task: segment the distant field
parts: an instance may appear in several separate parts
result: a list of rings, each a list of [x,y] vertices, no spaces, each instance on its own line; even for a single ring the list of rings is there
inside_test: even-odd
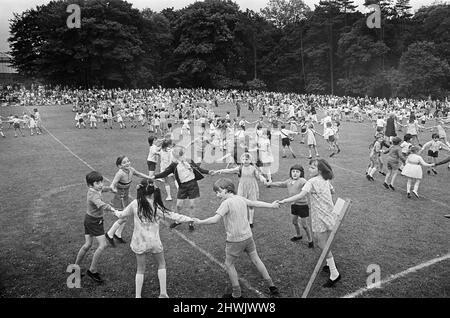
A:
[[[99,286],[88,278],[82,279],[82,289],[68,289],[66,267],[75,261],[76,255],[84,240],[83,219],[86,207],[85,175],[91,170],[88,165],[99,171],[111,181],[116,171],[115,160],[121,154],[127,155],[136,169],[146,172],[146,160],[148,152],[147,132],[144,128],[103,130],[77,129],[73,126],[73,114],[70,106],[57,107],[39,107],[47,132],[40,136],[13,137],[13,132],[4,122],[3,129],[8,138],[0,139],[0,173],[2,177],[0,188],[0,225],[2,229],[0,244],[0,297],[134,297],[135,257],[128,244],[106,250],[100,261],[99,270],[107,281]],[[331,163],[335,173],[334,184],[338,197],[352,199],[352,205],[336,237],[333,249],[337,266],[343,278],[333,289],[325,289],[321,287],[328,277],[323,273],[319,273],[309,297],[342,297],[366,287],[367,267],[371,264],[380,265],[382,280],[405,271],[403,275],[383,285],[381,289],[364,292],[360,297],[450,297],[450,221],[442,216],[450,213],[450,172],[445,165],[439,167],[437,176],[425,176],[419,190],[422,199],[407,199],[405,194],[406,180],[402,176],[397,179],[397,191],[387,190],[382,186],[382,176],[377,173],[375,184],[365,178],[369,144],[373,136],[370,124],[343,122],[340,142],[343,152],[330,160],[325,142],[318,137],[319,151]],[[167,265],[167,288],[170,297],[201,298],[221,296],[230,285],[227,274],[221,266],[224,260],[225,236],[222,222],[215,225],[199,227],[191,234],[185,225],[172,230],[162,224],[161,233]],[[320,249],[308,249],[305,241],[293,243],[289,240],[294,232],[288,207],[278,210],[256,209],[254,235],[259,254],[281,293],[281,297],[294,298],[301,296],[320,254]],[[243,257],[237,266],[238,273],[245,281],[241,286],[245,297],[269,296],[262,279],[247,257]],[[200,182],[201,197],[198,202],[197,216],[203,218],[213,215],[220,203],[212,191],[212,184],[220,176],[207,177]],[[288,178],[289,167],[298,162],[307,167],[307,148],[295,139],[293,149],[303,156],[299,159],[280,159],[281,170],[274,177],[274,181]],[[142,297],[157,297],[159,292],[156,266],[149,256]],[[267,189],[260,183],[261,200],[271,202],[286,196],[286,189]],[[1,116],[23,113],[24,107],[2,107]],[[408,269],[443,256],[444,260],[420,267],[414,272]],[[124,231],[124,237],[129,243],[132,233],[131,220]],[[222,105],[218,113],[235,112],[231,105]],[[109,228],[116,217],[105,215],[105,228]],[[211,169],[224,168],[224,163],[204,164]],[[94,250],[90,251],[81,268],[88,267]],[[260,113],[251,114],[245,109],[244,114],[248,120],[254,120]],[[426,133],[420,140],[429,140],[430,134]]]

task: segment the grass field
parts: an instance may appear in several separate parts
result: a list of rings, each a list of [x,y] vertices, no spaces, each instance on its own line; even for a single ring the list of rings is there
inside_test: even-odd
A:
[[[88,278],[84,278],[80,289],[70,289],[66,286],[67,266],[75,261],[76,255],[84,240],[83,219],[86,207],[85,174],[91,170],[88,165],[99,171],[110,181],[116,172],[115,159],[122,154],[127,155],[136,169],[146,172],[147,144],[147,132],[144,128],[106,130],[76,129],[73,125],[73,114],[70,106],[58,107],[39,107],[47,130],[42,136],[13,137],[13,131],[3,125],[7,138],[0,140],[0,172],[2,177],[1,188],[0,224],[2,231],[0,246],[0,297],[134,297],[135,257],[128,244],[107,249],[100,259],[99,269],[107,281],[99,286]],[[358,297],[450,297],[450,221],[442,216],[450,213],[450,199],[449,172],[446,166],[439,166],[437,176],[425,176],[419,190],[422,199],[407,199],[405,194],[406,180],[398,176],[396,192],[382,187],[382,176],[377,173],[376,182],[371,184],[365,177],[369,144],[372,139],[372,128],[366,124],[342,122],[340,143],[343,150],[337,157],[328,160],[334,169],[336,197],[351,198],[352,205],[336,237],[332,251],[343,279],[332,290],[320,287],[328,277],[323,273],[319,273],[309,297],[342,297],[366,287],[367,267],[371,264],[380,265],[382,279],[404,272],[379,288],[362,293]],[[167,285],[169,296],[191,298],[220,297],[230,285],[227,274],[221,266],[224,260],[225,234],[223,225],[221,221],[217,225],[198,227],[191,234],[185,225],[172,230],[162,224],[161,233],[167,266]],[[300,297],[320,255],[320,249],[308,249],[305,241],[294,243],[289,240],[294,233],[288,206],[278,210],[256,209],[254,235],[259,254],[284,298]],[[242,285],[244,297],[268,297],[267,289],[250,260],[243,256],[237,267],[238,273],[245,281]],[[213,215],[220,203],[212,191],[212,184],[220,176],[212,176],[200,181],[201,197],[198,202],[197,217],[203,218]],[[159,292],[156,266],[149,256],[142,297],[157,297]],[[299,162],[307,168],[307,149],[296,140],[293,149],[303,156],[299,159],[281,159],[281,171],[274,175],[274,180],[285,180],[290,166]],[[260,200],[271,202],[286,196],[286,189],[268,189],[260,184]],[[6,107],[1,109],[1,115],[21,114],[24,107]],[[124,231],[124,237],[129,243],[132,233],[131,220]],[[328,152],[324,141],[319,137],[319,151],[325,157]],[[90,250],[82,266],[83,270],[89,266],[94,249]],[[105,215],[105,228],[109,228],[116,218],[111,215]],[[421,266],[415,271],[409,269],[440,257],[445,257],[441,261]],[[218,112],[234,111],[230,105],[223,105]],[[243,111],[249,121],[259,115]],[[224,164],[204,165],[212,169],[223,168]],[[420,140],[429,140],[428,134]]]

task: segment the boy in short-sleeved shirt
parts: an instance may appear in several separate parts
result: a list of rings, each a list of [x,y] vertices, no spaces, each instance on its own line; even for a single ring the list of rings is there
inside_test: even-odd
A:
[[[194,219],[196,224],[212,224],[217,223],[222,217],[227,235],[225,252],[226,256],[225,264],[233,288],[232,293],[224,295],[224,297],[231,298],[241,298],[241,291],[237,274],[236,269],[234,264],[242,252],[246,252],[261,274],[268,284],[271,295],[278,295],[279,293],[277,288],[274,284],[265,266],[262,262],[258,255],[247,216],[247,211],[248,207],[255,207],[278,208],[278,203],[268,203],[257,201],[251,201],[236,195],[235,187],[232,181],[228,179],[220,179],[215,182],[213,188],[219,198],[223,199],[223,201],[217,210],[215,216],[202,220]]]

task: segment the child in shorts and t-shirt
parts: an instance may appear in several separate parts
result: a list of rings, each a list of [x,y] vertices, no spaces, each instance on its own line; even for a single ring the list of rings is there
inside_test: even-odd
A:
[[[78,252],[75,264],[79,265],[83,260],[92,245],[93,237],[95,237],[99,245],[94,253],[90,267],[86,273],[88,276],[98,283],[102,283],[103,280],[97,270],[97,265],[100,255],[107,246],[107,242],[105,236],[103,215],[104,211],[117,212],[113,207],[103,201],[102,196],[102,192],[112,192],[111,187],[103,187],[103,177],[100,173],[93,171],[86,175],[86,181],[88,186],[87,199],[87,210],[84,221],[85,235],[85,243]]]
[[[216,181],[213,188],[217,196],[223,200],[215,215],[212,217],[202,220],[194,218],[194,224],[215,224],[222,218],[224,222],[227,237],[225,250],[226,256],[225,264],[232,286],[232,294],[227,294],[223,296],[226,298],[241,298],[241,291],[235,264],[241,253],[246,252],[261,274],[268,284],[271,295],[279,295],[278,289],[274,284],[265,266],[258,255],[250,226],[247,216],[247,211],[248,207],[278,208],[280,206],[276,203],[268,203],[257,201],[251,201],[240,196],[236,195],[236,191],[233,182],[229,179],[222,178]]]

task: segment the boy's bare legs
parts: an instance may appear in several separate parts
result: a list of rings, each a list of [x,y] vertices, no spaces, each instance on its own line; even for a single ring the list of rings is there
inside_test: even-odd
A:
[[[106,239],[104,235],[100,235],[102,236],[97,236],[96,239],[99,245],[94,253],[89,271],[93,273],[97,273],[97,266],[99,259],[100,256],[103,251],[107,246],[107,244]]]
[[[80,249],[77,255],[77,257],[75,263],[76,265],[80,265],[80,264],[83,260],[87,252],[88,252],[92,245],[93,240],[92,236],[88,235],[85,235],[85,243]]]

